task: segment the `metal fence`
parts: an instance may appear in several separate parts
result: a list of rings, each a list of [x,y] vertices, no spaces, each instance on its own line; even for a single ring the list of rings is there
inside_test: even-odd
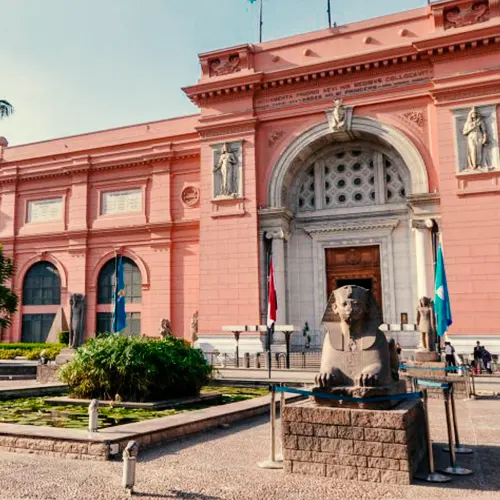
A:
[[[257,369],[268,370],[268,356],[267,352],[249,354],[251,353],[245,353],[237,359],[234,353],[205,352],[205,357],[211,365],[217,368],[236,368]],[[313,371],[319,371],[321,356],[321,351],[317,350],[309,350],[311,351],[293,352],[289,353],[290,361],[290,370]],[[271,369],[286,369],[286,353],[282,352],[273,352],[271,358]]]

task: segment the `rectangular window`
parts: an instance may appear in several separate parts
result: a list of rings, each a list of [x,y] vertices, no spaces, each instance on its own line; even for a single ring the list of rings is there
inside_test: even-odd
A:
[[[42,343],[46,342],[48,336],[53,322],[55,318],[55,314],[23,314],[22,319],[22,342],[38,342]]]
[[[27,208],[26,223],[44,222],[61,221],[63,217],[63,200],[60,196],[60,198],[37,200],[32,200],[28,201]]]
[[[127,325],[125,329],[120,333],[123,335],[129,335],[136,336],[141,334],[141,313],[137,312],[130,313],[126,313],[126,319]],[[97,313],[96,324],[96,331],[97,335],[104,333],[111,333],[112,331],[113,313],[107,312]]]
[[[140,187],[135,189],[116,191],[111,192],[111,191],[102,193],[101,215],[107,215],[125,213],[142,212],[142,190]]]

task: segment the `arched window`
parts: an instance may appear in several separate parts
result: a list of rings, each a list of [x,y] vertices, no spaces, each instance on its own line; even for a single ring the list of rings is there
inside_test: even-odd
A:
[[[142,278],[141,273],[137,265],[129,258],[123,257],[127,326],[123,333],[128,334],[137,335],[141,333],[140,316],[140,305],[142,298]],[[112,307],[114,302],[116,265],[116,260],[111,258],[102,268],[98,276],[97,291],[97,300],[98,308],[96,320],[96,333],[112,332],[112,326],[113,316]]]
[[[37,262],[28,271],[25,276],[23,284],[23,305],[59,305],[61,301],[61,283],[59,273],[54,265],[49,262]]]
[[[337,209],[375,205],[405,203],[406,197],[405,180],[402,175],[401,161],[367,145],[357,144],[340,146],[329,152],[307,168],[298,178],[298,182],[296,194],[295,211],[304,212],[325,209]]]
[[[61,282],[59,273],[56,267],[49,262],[42,261],[32,265],[25,275],[23,285],[23,294],[22,301],[23,305],[22,326],[22,332],[21,337],[23,342],[45,342],[48,336],[60,305],[61,303]],[[42,312],[37,306],[55,306],[51,308],[44,308]]]
[[[126,298],[126,303],[141,303],[142,291],[141,287],[142,279],[140,271],[137,265],[130,258],[123,257],[124,278]],[[116,264],[115,259],[110,259],[102,268],[99,274],[98,281],[98,304],[109,304],[113,303],[113,297],[115,285],[115,269]]]

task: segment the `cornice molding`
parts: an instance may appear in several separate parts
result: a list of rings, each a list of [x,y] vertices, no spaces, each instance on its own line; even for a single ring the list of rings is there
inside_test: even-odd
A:
[[[140,148],[125,148],[118,151],[75,156],[68,158],[60,157],[49,161],[45,158],[35,159],[30,162],[22,162],[11,164],[1,164],[0,175],[0,184],[20,180],[24,181],[58,177],[81,173],[111,170],[161,162],[176,163],[189,159],[200,157],[200,151],[199,140],[196,145],[180,148],[171,142],[167,142]]]
[[[364,220],[356,221],[354,220],[349,222],[336,224],[335,226],[331,226],[331,222],[323,224],[311,225],[303,227],[303,229],[307,234],[311,235],[329,233],[339,233],[357,231],[357,232],[362,231],[387,230],[391,232],[399,225],[399,219],[394,219],[392,220],[378,220],[368,221]]]
[[[234,97],[234,93],[263,91],[274,89],[295,88],[302,84],[322,80],[328,81],[335,78],[351,75],[360,74],[379,69],[392,69],[412,63],[437,60],[443,57],[476,51],[480,48],[495,50],[494,46],[500,45],[500,23],[490,23],[486,25],[481,23],[468,31],[447,30],[436,35],[401,46],[391,47],[369,51],[340,59],[332,59],[319,63],[288,68],[276,71],[247,74],[236,73],[230,78],[216,78],[212,81],[184,88],[183,90],[194,103],[202,107],[204,103],[217,99],[227,100]]]

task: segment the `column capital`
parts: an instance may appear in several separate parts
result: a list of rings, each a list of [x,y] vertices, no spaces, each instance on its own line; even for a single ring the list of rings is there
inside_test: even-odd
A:
[[[266,231],[265,234],[266,239],[270,239],[274,240],[276,239],[281,240],[288,241],[290,234],[290,233],[280,228],[280,229],[273,230],[269,231]]]
[[[431,230],[435,222],[431,219],[412,219],[411,224],[412,229],[425,230]]]

